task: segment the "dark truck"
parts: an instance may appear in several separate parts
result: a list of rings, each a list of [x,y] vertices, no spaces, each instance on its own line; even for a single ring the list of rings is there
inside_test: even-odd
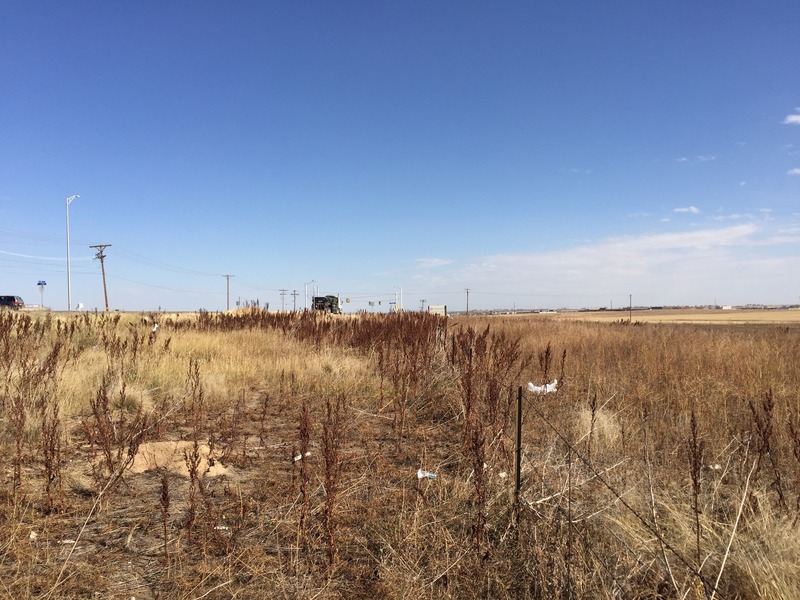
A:
[[[341,314],[341,303],[339,298],[334,295],[328,295],[326,296],[317,296],[313,297],[312,306],[313,310],[322,311],[333,314]]]
[[[7,308],[16,309],[24,308],[25,305],[21,297],[17,296],[5,295],[0,295],[0,308],[7,307]]]

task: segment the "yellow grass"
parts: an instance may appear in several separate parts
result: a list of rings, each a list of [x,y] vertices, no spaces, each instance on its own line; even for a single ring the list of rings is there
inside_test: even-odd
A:
[[[800,581],[795,521],[800,507],[800,337],[794,321],[757,322],[780,311],[748,311],[744,320],[707,326],[711,317],[734,318],[737,311],[635,311],[627,325],[627,313],[571,313],[506,317],[363,316],[338,319],[245,312],[226,315],[123,315],[119,319],[71,317],[71,338],[50,328],[39,338],[0,318],[0,387],[3,415],[0,444],[8,465],[0,490],[0,597],[320,597],[387,598],[708,597],[719,578],[715,598],[795,598]],[[557,394],[523,396],[520,505],[514,506],[514,403],[518,386],[560,379]],[[59,340],[66,345],[50,381],[44,360]],[[60,408],[60,436],[48,443],[42,426]],[[101,468],[105,443],[122,478]],[[48,508],[45,492],[48,472],[57,502]],[[104,416],[96,401],[106,393],[111,411]],[[59,468],[48,467],[43,453],[55,451]],[[419,468],[438,474],[436,479],[417,479]],[[196,447],[198,466],[194,475],[189,460]],[[690,467],[692,450],[703,459]],[[136,431],[137,414],[148,418]],[[703,318],[693,324],[668,320]]]
[[[655,309],[648,310],[618,311],[597,311],[546,313],[538,315],[531,315],[531,317],[606,322],[631,319],[633,321],[644,323],[720,324],[726,325],[737,324],[800,324],[800,310],[733,309],[729,310],[719,309]]]

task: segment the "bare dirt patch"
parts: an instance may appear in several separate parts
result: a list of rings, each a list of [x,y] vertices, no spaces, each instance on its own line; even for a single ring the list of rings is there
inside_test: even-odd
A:
[[[179,440],[175,441],[154,441],[141,444],[138,452],[129,468],[131,473],[144,473],[150,471],[164,470],[177,475],[188,477],[189,473],[185,457],[187,452],[191,452],[193,448],[193,442],[186,440]],[[208,444],[198,444],[200,459],[198,470],[208,478],[231,474],[231,469],[223,465],[219,458],[214,457]]]

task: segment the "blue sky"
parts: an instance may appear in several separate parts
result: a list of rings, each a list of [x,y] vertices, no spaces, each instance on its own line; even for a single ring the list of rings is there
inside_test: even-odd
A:
[[[384,310],[402,293],[405,310],[436,303],[463,311],[468,287],[470,308],[558,308],[636,305],[798,303],[800,296],[800,2],[766,2],[323,2],[0,2],[0,294],[19,294],[29,303],[41,302],[38,280],[46,280],[44,304],[61,311],[67,306],[65,198],[79,194],[69,207],[72,303],[103,307],[102,276],[90,245],[110,243],[105,261],[110,306],[125,310],[225,310],[228,273],[231,303],[258,300],[274,309],[294,304],[302,308],[304,288],[351,298],[346,310]]]

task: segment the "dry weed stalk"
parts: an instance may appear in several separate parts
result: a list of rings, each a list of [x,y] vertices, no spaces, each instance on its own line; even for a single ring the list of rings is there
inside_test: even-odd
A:
[[[701,533],[700,516],[702,511],[700,507],[701,477],[703,465],[704,449],[705,444],[700,438],[698,429],[696,412],[693,405],[691,412],[690,423],[690,438],[688,444],[688,448],[690,473],[692,484],[692,511],[694,518],[695,542],[695,561],[696,569],[699,573],[702,567],[701,550]]]
[[[184,460],[189,477],[189,489],[186,526],[187,530],[187,538],[190,544],[193,538],[194,527],[197,519],[197,495],[202,492],[202,474],[200,470],[201,461],[200,446],[200,440],[205,427],[205,419],[206,413],[203,389],[198,362],[190,358],[187,382],[189,388],[188,399],[184,409],[189,421],[192,445],[190,449],[184,449]]]
[[[293,456],[292,460],[294,464],[300,463],[300,470],[299,475],[301,501],[298,528],[298,549],[308,550],[308,527],[310,474],[308,460],[310,443],[312,432],[312,423],[307,399],[302,397],[299,427],[300,450],[298,454]]]
[[[160,504],[162,520],[163,530],[164,560],[166,565],[170,564],[169,546],[168,525],[170,502],[170,492],[168,471],[164,469],[161,474],[161,485]]]
[[[135,459],[140,445],[144,440],[150,424],[149,416],[139,405],[131,416],[126,394],[126,387],[123,381],[116,397],[115,406],[111,405],[111,378],[107,373],[90,404],[92,416],[83,421],[83,429],[90,444],[90,450],[93,456],[99,447],[100,461],[93,461],[93,473],[99,488],[111,490],[122,480],[125,471]]]
[[[752,426],[757,444],[756,449],[758,456],[758,461],[756,471],[756,479],[761,470],[763,461],[767,460],[771,469],[773,479],[770,486],[775,491],[778,503],[781,508],[788,511],[788,505],[786,500],[779,461],[779,451],[774,446],[774,412],[775,406],[772,388],[763,397],[761,402],[758,406],[752,399],[748,403],[752,417]]]
[[[333,401],[330,397],[326,398],[326,415],[322,430],[322,452],[325,464],[324,480],[326,497],[323,513],[323,523],[327,539],[328,561],[329,567],[333,567],[337,556],[336,535],[337,522],[335,513],[337,504],[342,466],[340,450],[346,436],[347,426],[347,404],[345,396],[340,394]]]

